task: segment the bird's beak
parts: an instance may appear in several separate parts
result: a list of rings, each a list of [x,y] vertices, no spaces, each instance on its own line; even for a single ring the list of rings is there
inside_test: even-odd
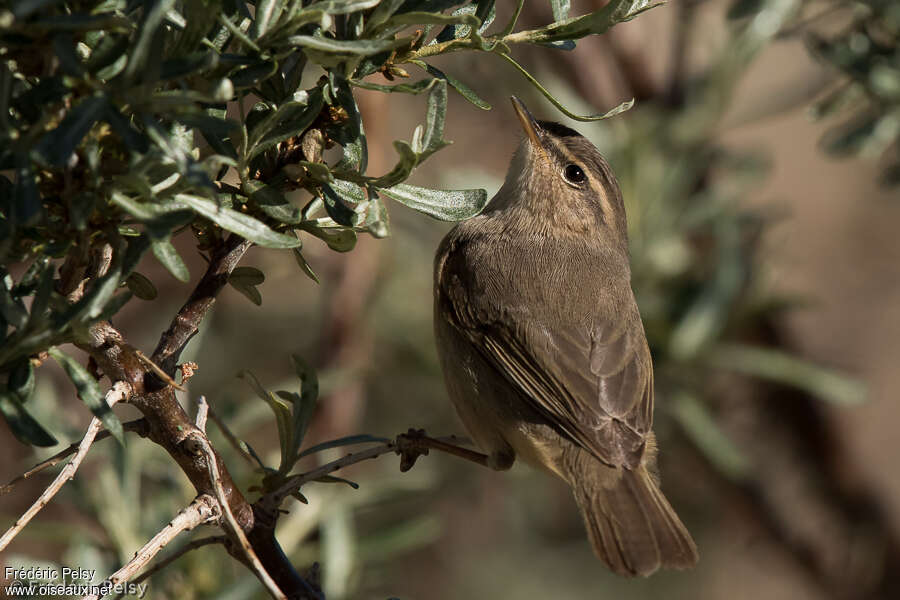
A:
[[[522,101],[515,96],[511,96],[511,101],[514,109],[525,133],[531,142],[534,149],[538,151],[546,157],[546,153],[538,132],[539,126]]]

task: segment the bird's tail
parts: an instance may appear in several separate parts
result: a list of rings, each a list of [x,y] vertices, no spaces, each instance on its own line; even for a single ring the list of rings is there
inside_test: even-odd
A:
[[[662,567],[682,569],[694,566],[698,560],[697,548],[691,536],[645,467],[641,465],[634,470],[599,467],[609,471],[599,478],[595,470],[572,478],[574,494],[582,513],[595,554],[615,572],[623,576],[648,575]],[[595,461],[592,465],[584,464],[585,469],[598,467]]]

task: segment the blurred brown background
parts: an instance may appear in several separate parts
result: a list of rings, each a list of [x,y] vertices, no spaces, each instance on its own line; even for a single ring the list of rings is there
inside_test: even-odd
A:
[[[740,80],[724,118],[715,126],[715,140],[725,148],[757,150],[767,155],[771,169],[740,203],[776,216],[766,224],[758,256],[764,284],[772,294],[803,299],[772,321],[779,343],[812,360],[857,375],[868,387],[864,405],[836,406],[784,393],[740,380],[721,383],[720,423],[771,486],[740,485],[718,475],[679,432],[661,399],[657,412],[663,488],[697,540],[702,558],[696,570],[631,581],[612,576],[591,553],[568,488],[518,465],[509,473],[491,472],[433,453],[403,475],[389,456],[344,472],[362,488],[320,484],[303,488],[310,505],[292,504],[279,537],[299,565],[320,561],[329,598],[461,599],[616,598],[778,599],[891,597],[900,523],[900,454],[896,442],[900,353],[900,206],[896,192],[878,186],[874,161],[828,158],[817,146],[825,127],[808,119],[806,100],[834,75],[813,62],[797,37],[769,43]],[[289,254],[254,248],[244,262],[266,272],[260,309],[228,289],[185,357],[201,365],[183,401],[200,394],[263,456],[277,456],[276,430],[267,408],[235,374],[249,368],[270,390],[295,388],[288,356],[296,352],[321,369],[322,398],[308,443],[356,433],[391,436],[416,426],[436,435],[462,432],[444,392],[431,333],[431,261],[439,240],[449,227],[391,203],[392,237],[381,241],[362,236],[355,250],[340,256],[310,237],[303,251],[322,282],[318,286],[301,274]],[[93,544],[140,545],[192,491],[161,454],[132,438],[127,450],[110,455],[111,443],[94,449],[86,469],[14,544],[2,560],[21,555],[78,564],[115,564],[114,557],[97,555]],[[574,110],[602,111],[634,95],[639,106],[610,127],[632,127],[648,98],[663,94],[673,75],[675,25],[686,9],[678,0],[614,29],[608,36],[583,40],[575,51],[524,50],[519,59]],[[604,127],[567,121],[499,58],[458,54],[440,62],[495,107],[484,113],[451,92],[446,136],[455,142],[419,169],[411,181],[425,186],[498,188],[520,132],[507,97],[520,95],[538,117],[564,121],[604,147]],[[255,582],[214,548],[191,554],[176,571],[151,581],[153,597],[255,597]],[[359,91],[374,175],[389,170],[394,159],[391,140],[409,138],[424,109],[424,98]],[[151,259],[141,268],[160,288],[160,301],[129,304],[118,322],[139,348],[149,349],[189,291]],[[712,61],[728,37],[722,1],[694,4],[695,31],[704,32],[691,44],[686,79]],[[64,383],[53,384],[39,376],[48,408],[55,394],[74,409],[56,416],[61,432],[82,430],[88,420]],[[0,427],[0,443],[5,453],[0,479],[8,480],[37,459]],[[52,475],[43,475],[0,501],[0,513],[8,520],[29,505]],[[792,402],[792,417],[771,428],[748,425],[761,416],[748,405]],[[143,505],[141,523],[128,525],[127,511],[158,488],[179,489],[181,498]],[[143,481],[103,476],[112,461],[113,470],[142,462]],[[550,8],[530,2],[522,24],[547,22]],[[255,477],[250,466],[232,456],[235,474],[248,487]],[[202,260],[184,246],[192,273],[201,272]],[[99,506],[108,517],[98,524],[89,516]],[[782,438],[816,439],[798,446]],[[222,590],[219,569],[230,583]]]

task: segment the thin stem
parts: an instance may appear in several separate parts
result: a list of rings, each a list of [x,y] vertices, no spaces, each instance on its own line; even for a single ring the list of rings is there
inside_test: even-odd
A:
[[[465,459],[485,467],[490,466],[487,455],[452,444],[451,441],[460,441],[454,436],[447,438],[433,438],[425,436],[421,431],[410,430],[407,434],[400,434],[395,440],[374,446],[365,450],[348,454],[341,458],[325,464],[311,471],[289,477],[279,488],[260,499],[259,503],[270,509],[276,509],[285,498],[301,488],[304,484],[314,481],[345,467],[390,453],[400,454],[402,458],[401,467],[404,471],[411,467],[417,457],[427,453],[430,448]]]
[[[518,0],[517,5],[514,12],[512,17],[507,25],[503,30],[500,35],[502,37],[509,35],[513,30],[522,11],[524,6],[524,0]]]
[[[102,426],[101,420],[94,416],[73,458],[60,472],[54,480],[27,511],[0,538],[0,552],[2,552],[16,536],[59,491],[65,483],[73,478],[77,470],[93,443]],[[120,401],[127,399],[131,395],[132,389],[130,385],[118,380],[106,394],[106,403],[110,408]]]
[[[219,544],[223,544],[227,541],[227,537],[223,535],[210,536],[193,540],[150,567],[139,576],[132,580],[132,584],[139,584],[171,564],[189,552],[208,545]],[[121,592],[115,599],[118,600],[124,597],[125,592]]]
[[[585,122],[594,121],[605,119],[621,113],[631,108],[634,103],[634,99],[623,102],[606,113],[589,115],[578,115],[570,111],[563,105],[530,74],[525,68],[520,65],[508,54],[504,52],[494,52],[512,65],[543,95],[559,110],[572,119]]]
[[[283,593],[266,569],[254,551],[246,535],[231,510],[219,474],[217,457],[204,433],[198,433],[193,436],[193,440],[197,443],[205,456],[211,481],[224,519],[223,527],[232,537],[238,541],[248,565],[272,596],[278,600],[287,600],[287,596]]]
[[[229,275],[253,243],[233,234],[225,240],[223,245],[215,250],[205,273],[189,298],[173,320],[169,328],[163,334],[151,358],[165,373],[173,374],[178,359],[185,346],[199,330],[199,325],[205,315],[214,303],[218,293],[227,283]]]
[[[37,464],[24,473],[18,476],[5,485],[0,486],[0,497],[10,492],[15,485],[29,478],[46,469],[58,464],[78,450],[80,443],[73,443],[67,448]],[[148,434],[149,425],[146,419],[142,418],[123,424],[123,431],[135,432],[144,437]],[[111,436],[111,434],[107,429],[99,432],[95,438],[94,442],[100,441]]]
[[[170,522],[135,553],[134,557],[100,584],[100,588],[111,588],[127,581],[139,571],[180,533],[191,530],[198,525],[208,522],[216,518],[218,513],[215,500],[208,495],[201,495],[188,506],[181,510]],[[81,600],[99,600],[100,594],[87,594]]]

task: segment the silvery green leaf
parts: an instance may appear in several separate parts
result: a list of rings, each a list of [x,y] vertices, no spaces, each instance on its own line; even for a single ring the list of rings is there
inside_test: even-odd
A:
[[[343,54],[367,56],[389,51],[410,43],[410,38],[402,38],[390,40],[373,40],[369,39],[355,40],[338,40],[329,38],[306,35],[293,35],[286,40],[292,45],[335,54]]]
[[[290,458],[293,441],[292,418],[292,403],[281,398],[264,388],[252,372],[243,369],[237,376],[248,383],[259,398],[266,402],[272,410],[276,418],[276,424],[278,432],[281,452],[281,468],[286,467],[288,463],[293,464]]]
[[[364,33],[368,34],[372,31],[380,26],[388,20],[396,11],[405,0],[382,0],[370,15],[365,27]]]
[[[101,391],[97,380],[80,364],[71,356],[52,346],[48,351],[49,355],[61,366],[75,386],[80,398],[96,417],[100,419],[106,428],[120,443],[124,445],[124,434],[121,422],[106,402],[104,395]]]
[[[481,189],[457,190],[438,190],[420,187],[407,184],[401,184],[380,190],[383,194],[416,210],[439,220],[450,221],[461,221],[472,217],[480,213],[488,201],[487,192]]]
[[[368,199],[364,188],[352,182],[336,179],[330,184],[322,184],[323,198],[328,215],[338,224],[346,226],[357,226],[364,220]]]
[[[312,224],[304,224],[303,229],[322,240],[333,250],[340,252],[347,252],[351,250],[355,247],[357,238],[355,230],[337,227],[325,227]]]
[[[426,78],[410,83],[406,83],[389,85],[377,84],[366,81],[358,80],[351,80],[351,84],[355,87],[388,93],[393,93],[398,92],[416,95],[428,90],[433,86],[437,79],[431,78]]]
[[[335,73],[331,73],[328,86],[331,92],[333,104],[341,107],[347,112],[347,121],[342,124],[328,128],[329,136],[343,148],[343,156],[340,162],[335,166],[335,170],[355,171],[359,173],[365,173],[368,163],[368,149],[361,115],[348,80]]]
[[[58,441],[30,414],[19,399],[12,393],[8,391],[0,391],[0,412],[10,429],[18,440],[25,444],[41,447],[48,447],[57,445]]]
[[[521,42],[542,43],[578,39],[591,35],[598,35],[604,33],[615,24],[631,20],[640,13],[660,5],[661,4],[651,4],[649,0],[612,0],[601,9],[582,16],[571,18],[539,29],[518,32],[507,36],[506,42]]]
[[[252,203],[256,203],[266,215],[282,223],[291,224],[299,224],[302,220],[300,209],[296,206],[278,189],[273,185],[267,185],[258,180],[249,180],[241,186],[242,191],[247,194]]]
[[[390,234],[389,223],[389,215],[382,201],[375,192],[370,191],[370,197],[366,214],[365,227],[374,238],[382,238],[386,237]]]
[[[388,438],[378,437],[366,434],[359,434],[357,435],[352,435],[339,438],[319,443],[304,450],[298,454],[298,458],[317,453],[332,448],[363,443],[385,443],[390,441]]]
[[[248,162],[264,151],[283,141],[303,133],[321,112],[323,102],[323,98],[320,90],[316,89],[308,98],[306,102],[286,102],[273,111],[251,129],[248,144]]]
[[[154,239],[151,241],[153,254],[166,269],[177,279],[183,282],[188,282],[190,279],[190,272],[177,251],[169,239],[165,239]]]
[[[571,6],[571,0],[550,0],[554,21],[558,22],[567,19],[568,17]]]
[[[315,370],[298,355],[292,355],[291,359],[296,373],[300,380],[300,401],[293,406],[293,441],[292,456],[296,459],[318,401],[319,389],[318,379]]]
[[[292,249],[295,260],[303,272],[316,283],[320,283],[318,278],[299,248]]]
[[[71,109],[63,120],[56,127],[45,134],[37,146],[36,151],[48,165],[60,167],[66,164],[86,134],[108,111],[108,100],[103,96],[90,96]]]
[[[444,80],[467,100],[482,110],[491,110],[491,105],[480,98],[474,91],[461,81],[433,66],[422,61],[414,60],[412,62],[424,69],[431,75],[436,78]]]
[[[298,246],[301,242],[292,236],[276,232],[260,221],[250,216],[218,204],[210,199],[188,194],[176,194],[175,199],[184,203],[201,215],[207,218],[226,230],[239,235],[263,247],[276,248],[290,248]]]

